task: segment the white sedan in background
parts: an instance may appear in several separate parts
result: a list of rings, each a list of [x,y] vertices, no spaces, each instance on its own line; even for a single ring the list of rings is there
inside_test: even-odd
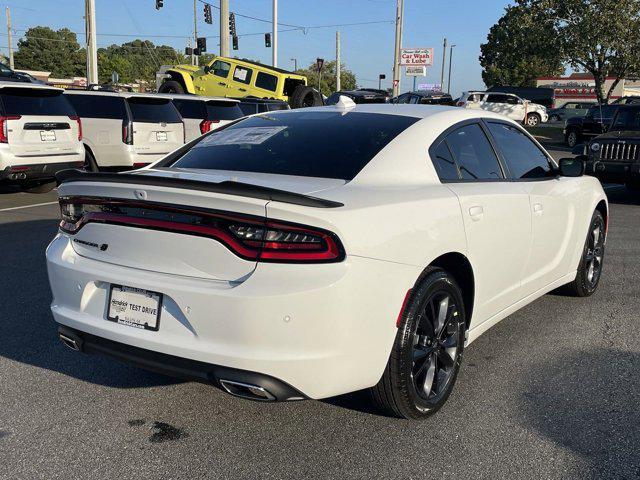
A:
[[[530,127],[534,127],[541,123],[546,123],[548,120],[548,115],[546,107],[521,98],[514,94],[498,92],[481,92],[474,91],[470,92],[464,92],[457,103],[457,106],[473,109],[480,109],[501,114],[513,120],[524,124]]]
[[[47,249],[48,270],[53,295],[52,310],[62,341],[75,350],[111,355],[158,371],[211,383],[235,395],[256,400],[318,399],[369,388],[377,405],[398,417],[421,418],[439,409],[452,391],[465,347],[493,325],[549,291],[564,286],[571,295],[586,296],[595,292],[601,275],[608,214],[607,199],[597,179],[583,175],[583,163],[566,158],[558,165],[521,127],[499,115],[483,111],[419,105],[356,105],[344,97],[336,106],[267,113],[243,119],[208,134],[192,147],[186,146],[157,163],[130,174],[105,174],[70,171],[58,176],[61,213],[60,230]]]

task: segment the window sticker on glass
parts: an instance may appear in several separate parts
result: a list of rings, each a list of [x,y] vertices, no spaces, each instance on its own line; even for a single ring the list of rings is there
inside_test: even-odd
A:
[[[206,137],[193,148],[200,148],[215,145],[258,145],[263,143],[280,132],[287,129],[287,126],[269,126],[265,127],[257,127],[239,128],[224,130],[210,135]]]

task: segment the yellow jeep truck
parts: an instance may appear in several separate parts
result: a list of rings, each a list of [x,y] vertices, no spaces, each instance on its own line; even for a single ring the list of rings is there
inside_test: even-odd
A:
[[[286,100],[292,108],[296,108],[323,105],[322,97],[318,91],[307,85],[306,77],[281,69],[246,60],[216,56],[209,64],[202,67],[187,65],[179,65],[165,69],[158,73],[162,80],[158,87],[158,93],[183,93],[207,96],[215,96],[241,98],[246,97]]]

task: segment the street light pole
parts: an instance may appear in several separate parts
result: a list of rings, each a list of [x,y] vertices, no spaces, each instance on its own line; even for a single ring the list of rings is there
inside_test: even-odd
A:
[[[95,0],[85,0],[85,16],[87,51],[87,85],[98,84],[97,42],[96,37],[95,6]]]
[[[195,45],[197,48],[198,43],[197,24],[197,0],[194,0],[194,11],[193,9],[194,17],[194,39]],[[195,65],[194,66],[199,64],[199,58],[197,54],[196,56],[192,49],[192,65]]]
[[[13,54],[12,35],[11,15],[9,6],[6,6],[7,31],[8,41],[9,63],[10,68],[13,70],[14,68],[14,58]]]
[[[448,84],[447,93],[449,93],[450,95],[451,83],[452,61],[452,58],[453,48],[456,47],[456,44],[452,44],[450,47],[449,60],[449,67],[448,80]]]
[[[272,66],[277,68],[278,43],[278,0],[273,0],[273,23],[272,30],[273,28],[272,37]]]
[[[336,31],[336,91],[341,91],[341,80],[340,76],[341,70],[340,55],[340,31]]]
[[[298,70],[298,62],[296,58],[291,58],[290,60],[294,62],[294,72]]]
[[[397,96],[400,88],[400,56],[402,40],[403,7],[403,0],[397,0],[396,11],[396,21],[395,42],[394,55],[393,78],[393,96]]]
[[[441,88],[440,90],[443,91],[444,84],[444,80],[446,60],[446,54],[447,40],[448,39],[444,38],[443,47],[443,55],[441,73],[441,80],[440,84]]]
[[[229,57],[229,0],[220,0],[220,56],[225,57]]]

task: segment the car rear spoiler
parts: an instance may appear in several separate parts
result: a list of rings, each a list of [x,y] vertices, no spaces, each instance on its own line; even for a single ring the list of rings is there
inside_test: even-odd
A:
[[[298,193],[240,182],[226,181],[215,183],[180,178],[155,176],[133,173],[97,173],[74,169],[66,169],[56,173],[55,177],[58,185],[75,182],[99,182],[156,186],[202,191],[247,197],[319,208],[335,208],[345,206],[342,203]]]

